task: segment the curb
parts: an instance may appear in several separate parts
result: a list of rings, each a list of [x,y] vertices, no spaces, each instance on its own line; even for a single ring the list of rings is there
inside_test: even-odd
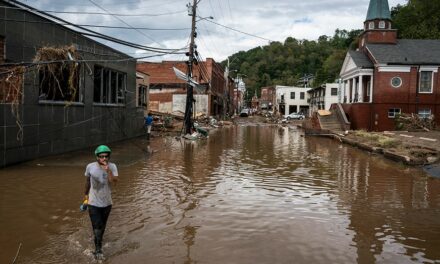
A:
[[[399,162],[402,162],[407,165],[417,166],[418,165],[424,165],[425,161],[421,159],[414,159],[408,156],[395,153],[391,151],[386,150],[382,149],[384,148],[376,147],[363,143],[357,142],[357,141],[341,137],[334,135],[333,138],[338,140],[342,142],[366,151],[373,153],[381,154],[385,157],[391,160]]]

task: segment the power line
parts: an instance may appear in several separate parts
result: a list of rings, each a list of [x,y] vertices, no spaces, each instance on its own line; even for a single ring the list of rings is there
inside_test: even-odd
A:
[[[148,38],[154,42],[160,45],[163,45],[154,40],[153,38],[146,34],[141,31],[134,29],[135,30],[142,35]],[[110,14],[112,12],[110,12],[96,3],[92,0],[87,0],[99,8],[106,12]],[[121,22],[127,26],[133,28],[130,24],[127,23],[122,19],[115,15],[111,15]]]
[[[133,48],[136,48],[149,51],[163,51],[167,52],[174,49],[167,49],[151,47],[132,43],[114,38],[115,37],[108,36],[98,32],[82,27],[53,15],[42,12],[39,10],[30,6],[23,4],[15,0],[8,0],[6,1],[26,8],[30,11],[35,12],[41,16],[45,17],[47,20],[48,18],[58,21],[60,21],[69,25],[80,29],[87,32],[90,32],[91,34],[83,32],[77,32],[78,34],[87,35],[93,36],[98,38],[102,38],[119,44],[129,46]],[[59,22],[52,21],[55,24],[59,24]]]
[[[33,67],[35,67],[39,65],[49,64],[64,63],[78,63],[97,62],[103,63],[112,62],[119,62],[130,61],[134,60],[135,61],[154,57],[158,57],[173,54],[181,54],[183,53],[168,52],[170,53],[158,54],[151,55],[139,57],[132,58],[134,57],[120,59],[106,60],[93,59],[81,60],[59,60],[49,61],[29,62],[7,63],[0,64],[0,67],[4,67],[23,66],[27,69]],[[0,72],[0,76],[3,75],[10,74],[8,73],[14,72],[14,69],[11,69],[11,70]]]
[[[65,11],[47,10],[42,10],[40,11],[48,13],[67,14],[78,14],[95,15],[116,16],[121,16],[132,17],[143,16],[141,17],[149,16],[153,17],[158,16],[172,15],[186,12],[186,10],[184,10],[172,12],[165,13],[151,14],[145,13],[147,14],[127,14],[113,13],[93,12],[70,11]],[[2,8],[9,9],[20,10],[21,8],[14,7],[10,7],[2,6]]]
[[[211,20],[204,20],[206,21],[217,25],[228,29],[231,30],[244,34],[250,36],[261,39],[266,40],[270,42],[274,42],[276,41],[272,40],[262,37],[252,34],[244,32],[240,30],[229,27],[215,22]]]
[[[111,41],[116,43],[134,48],[135,48],[148,51],[160,53],[166,53],[166,54],[170,53],[169,51],[177,51],[185,49],[185,46],[184,48],[174,49],[163,49],[155,48],[138,44],[118,39],[108,36],[98,33],[99,34],[91,33],[87,33],[83,32],[80,34],[84,35],[103,39]]]
[[[88,24],[76,24],[76,26],[85,27],[107,28],[118,29],[137,29],[141,30],[162,31],[175,31],[184,30],[188,30],[191,28],[157,28],[137,27],[133,27],[113,26],[96,25]],[[36,21],[20,20],[12,19],[0,18],[0,20],[5,21],[13,22],[34,23],[48,24],[52,24],[55,22],[47,21]],[[69,23],[58,23],[56,24],[63,25],[72,25]]]

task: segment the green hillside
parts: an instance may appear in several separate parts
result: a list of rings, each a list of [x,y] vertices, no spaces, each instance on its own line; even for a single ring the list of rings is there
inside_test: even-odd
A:
[[[268,45],[257,47],[247,51],[241,51],[230,56],[230,69],[246,76],[245,80],[248,91],[247,97],[254,95],[256,90],[259,96],[261,87],[273,85],[299,85],[302,77],[312,74],[316,77],[310,86],[315,87],[327,82],[332,82],[337,79],[345,56],[348,49],[355,49],[357,45],[357,39],[362,29],[349,31],[337,29],[332,37],[322,35],[317,41],[301,40],[289,37],[282,43],[274,41]],[[398,29],[399,38],[424,39],[440,39],[440,0],[429,1],[419,0],[410,0],[405,6],[399,5],[391,9],[394,28]],[[231,72],[231,76],[235,77],[236,72]],[[225,66],[227,62],[223,61],[221,65]]]

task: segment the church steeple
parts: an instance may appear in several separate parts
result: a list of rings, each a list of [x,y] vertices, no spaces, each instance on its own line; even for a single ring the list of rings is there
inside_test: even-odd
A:
[[[397,41],[397,30],[393,29],[392,30],[391,15],[389,7],[388,0],[370,0],[368,9],[366,19],[364,23],[364,30],[360,38],[359,47],[361,49],[363,49],[367,43],[372,43],[395,44]]]
[[[391,20],[391,16],[389,7],[388,2],[387,0],[371,0],[369,4],[366,20],[371,20],[380,19],[387,20]]]

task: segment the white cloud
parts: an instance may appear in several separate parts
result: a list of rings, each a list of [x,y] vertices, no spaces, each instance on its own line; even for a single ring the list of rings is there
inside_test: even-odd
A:
[[[235,52],[269,44],[266,39],[283,42],[289,36],[298,39],[304,39],[315,40],[322,35],[332,36],[337,28],[349,30],[362,28],[370,0],[311,0],[305,1],[281,0],[275,1],[249,0],[201,0],[197,12],[202,17],[214,16],[214,22],[258,37],[246,35],[214,24],[204,20],[198,21],[198,35],[196,42],[199,52],[204,58],[209,57],[213,58],[217,61],[222,61]],[[186,11],[186,5],[190,0],[153,0],[149,1],[135,0],[122,1],[118,0],[92,0],[99,5],[112,13],[125,14],[153,14],[174,13],[169,15],[155,16],[120,16],[124,23],[114,17],[105,15],[88,15],[54,14],[76,24],[89,24],[111,26],[127,26],[126,24],[136,27],[170,29],[184,29],[182,30],[132,30],[91,28],[96,31],[139,44],[164,48],[180,48],[187,45],[190,32],[191,18]],[[51,0],[28,0],[23,3],[45,10],[93,12],[105,12],[88,0],[67,1]],[[145,55],[141,51],[119,46],[114,47],[136,57]],[[174,59],[182,60],[187,57],[180,55],[153,58],[151,60]],[[389,0],[390,8],[399,4],[405,4],[408,0]]]

